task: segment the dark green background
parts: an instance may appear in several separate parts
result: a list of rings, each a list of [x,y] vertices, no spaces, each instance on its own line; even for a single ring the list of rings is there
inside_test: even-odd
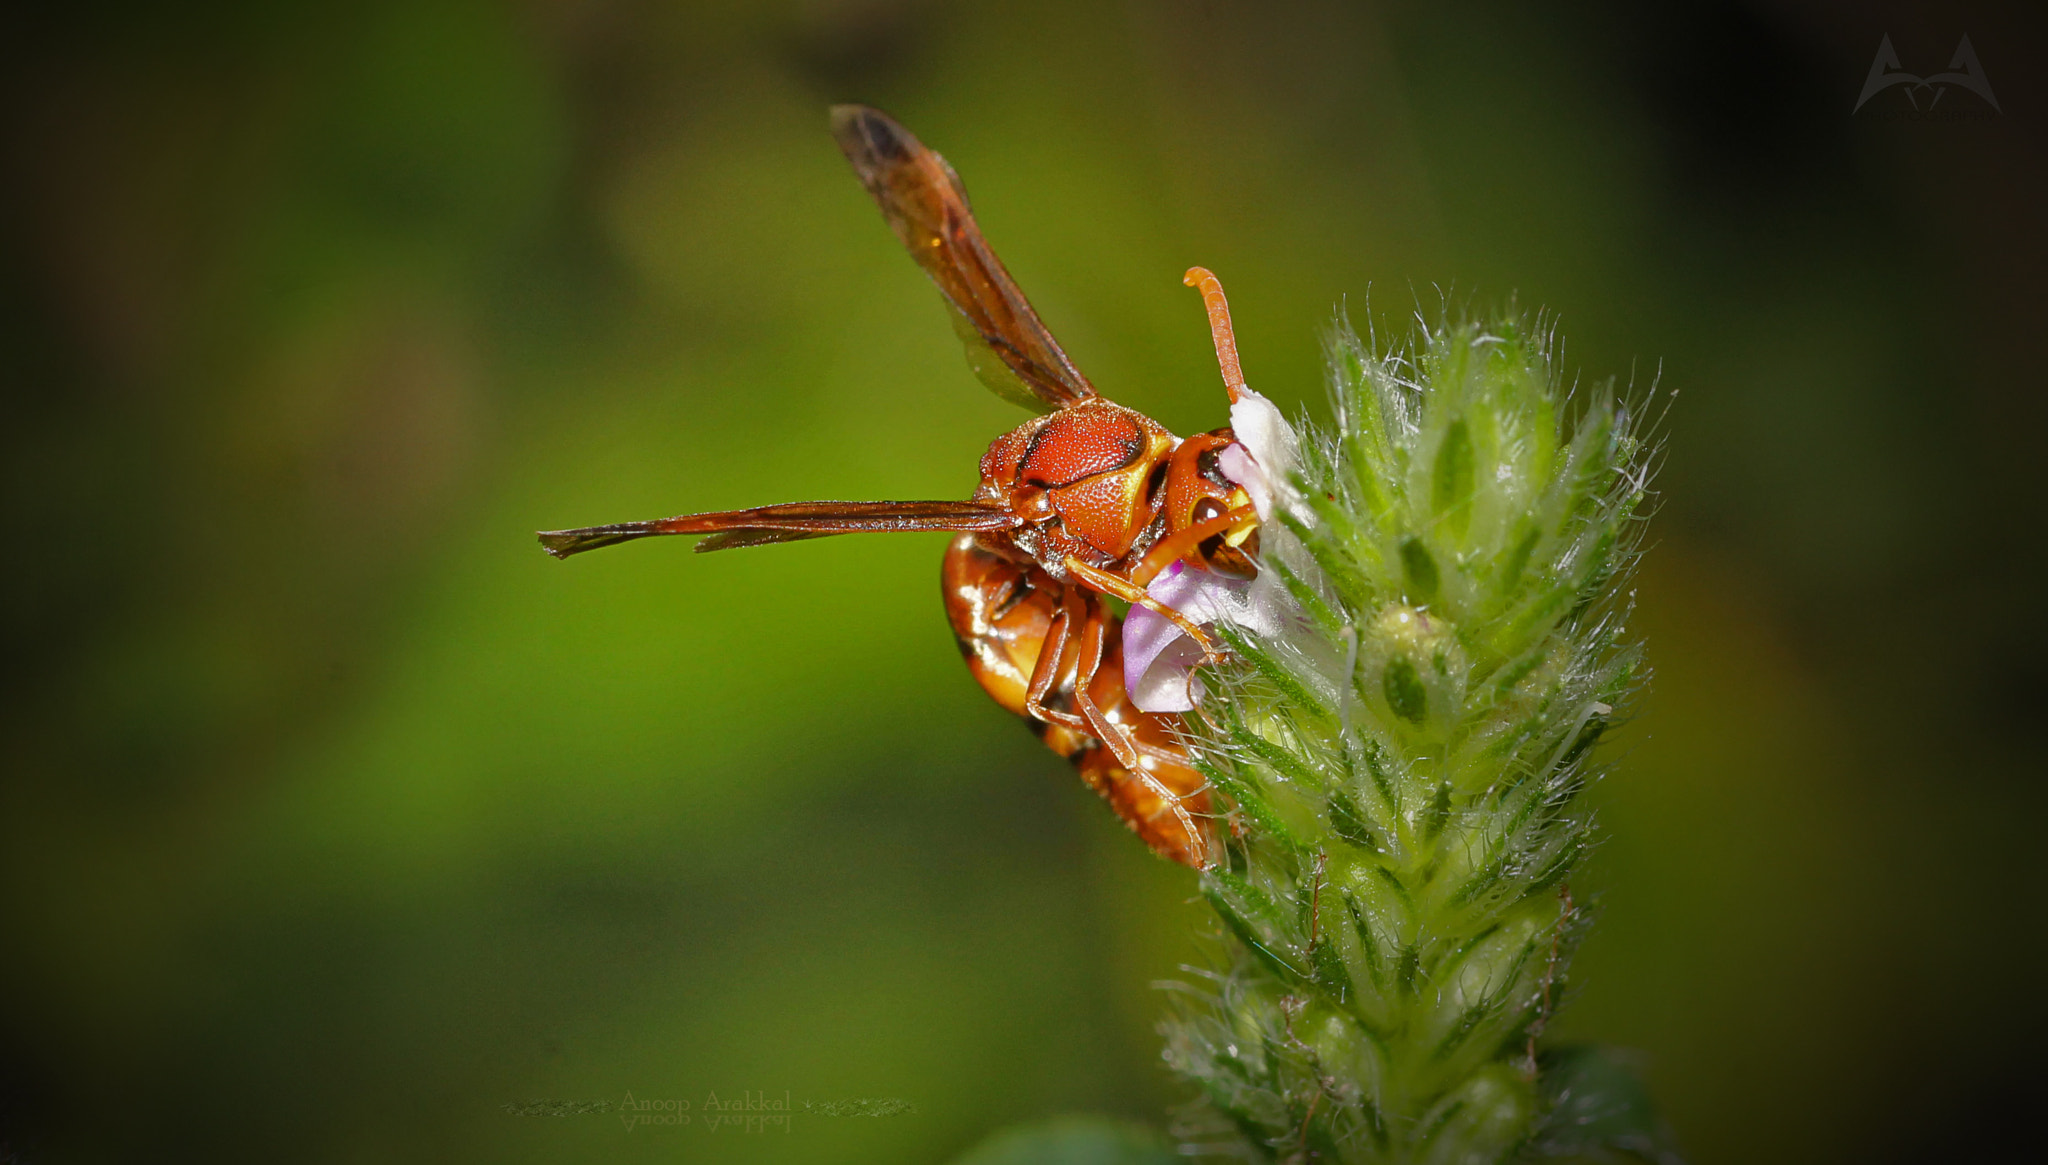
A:
[[[845,0],[784,4],[408,3],[74,5],[10,14],[1,33],[6,681],[0,844],[0,1138],[23,1160],[940,1162],[1003,1123],[1073,1110],[1157,1119],[1181,1095],[1156,1058],[1157,991],[1202,923],[1185,872],[1148,858],[1065,768],[981,696],[959,665],[935,599],[940,537],[841,539],[696,559],[681,540],[550,562],[533,529],[804,498],[964,496],[985,442],[1022,418],[972,383],[931,289],[902,255],[824,132],[829,102],[860,98],[894,111],[965,174],[989,235],[1077,359],[1109,393],[1188,433],[1225,419],[1189,264],[1212,266],[1230,288],[1250,382],[1286,404],[1320,407],[1319,336],[1338,304],[1396,334],[1413,311],[1507,300],[1557,315],[1570,373],[1660,381],[1676,402],[1638,621],[1659,675],[1597,800],[1609,839],[1575,887],[1605,908],[1580,964],[1569,1034],[1635,1047],[1681,1139],[1700,1163],[1961,1160],[2023,1142],[2043,1031],[2042,972],[2044,294],[2043,30],[2020,6],[1493,4],[963,3]],[[749,1089],[803,1099],[904,1098],[915,1115],[800,1118],[786,1136],[508,1115],[511,1100],[726,1097]],[[1968,32],[2004,110],[1948,92],[1963,120],[1907,120],[1903,89],[1849,113],[1884,33],[1913,72],[1936,72]]]

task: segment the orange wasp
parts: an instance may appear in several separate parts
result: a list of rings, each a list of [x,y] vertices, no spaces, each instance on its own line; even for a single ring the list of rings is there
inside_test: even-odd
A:
[[[1147,584],[1176,561],[1239,579],[1256,574],[1257,514],[1246,492],[1219,469],[1219,455],[1235,441],[1227,427],[1181,441],[1148,417],[1102,397],[1062,350],[984,239],[952,167],[890,117],[869,107],[842,104],[830,113],[834,137],[893,229],[946,299],[974,371],[997,395],[1043,413],[995,440],[980,461],[981,486],[969,501],[795,503],[542,533],[541,545],[556,557],[653,535],[707,535],[694,549],[708,551],[868,531],[953,531],[941,576],[949,621],[973,676],[1001,706],[1025,718],[1158,854],[1200,869],[1212,863],[1206,784],[1189,759],[1178,714],[1140,711],[1126,692],[1119,616],[1104,604],[1104,595],[1153,610],[1191,636],[1212,663],[1220,652],[1204,629],[1147,595]],[[1238,401],[1243,385],[1223,292],[1211,273],[1194,267],[1185,282],[1201,289],[1230,400]]]

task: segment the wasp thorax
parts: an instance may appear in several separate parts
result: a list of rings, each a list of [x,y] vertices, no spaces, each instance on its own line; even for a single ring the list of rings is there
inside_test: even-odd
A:
[[[1092,399],[1034,420],[994,441],[982,461],[983,494],[1033,522],[1057,523],[1058,530],[1040,530],[1031,541],[1044,543],[1044,551],[1035,553],[1056,573],[1059,558],[1071,552],[1097,565],[1121,560],[1133,551],[1156,519],[1159,506],[1152,483],[1155,468],[1166,461],[1176,443],[1172,435],[1144,415],[1106,400]]]
[[[1020,482],[1050,488],[1070,487],[1101,475],[1124,471],[1145,460],[1149,472],[1150,431],[1159,427],[1137,412],[1104,400],[1094,400],[1042,418],[1026,443],[1019,466]]]

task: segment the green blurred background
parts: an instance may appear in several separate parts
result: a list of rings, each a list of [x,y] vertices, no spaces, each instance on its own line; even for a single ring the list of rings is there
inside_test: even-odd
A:
[[[1672,389],[1667,468],[1637,618],[1659,675],[1597,802],[1610,838],[1581,882],[1605,913],[1580,962],[1569,1034],[1632,1047],[1696,1162],[1902,1162],[1987,1158],[2032,1141],[2042,1035],[2043,592],[2044,24],[2029,6],[1746,4],[943,3],[931,0],[224,3],[15,9],[1,32],[5,518],[6,764],[0,802],[0,1138],[20,1160],[941,1162],[1004,1123],[1078,1110],[1157,1120],[1183,1095],[1157,1062],[1158,992],[1202,924],[1186,873],[1149,858],[1063,766],[985,699],[960,667],[936,599],[940,536],[840,539],[696,559],[680,539],[551,562],[532,530],[794,499],[964,496],[984,443],[1022,417],[974,385],[932,290],[901,253],[825,134],[825,106],[854,98],[889,108],[957,165],[995,244],[1082,366],[1111,394],[1188,433],[1225,419],[1189,264],[1212,266],[1229,287],[1251,383],[1288,405],[1321,406],[1319,338],[1338,304],[1396,334],[1415,310],[1517,301],[1560,318],[1567,370]],[[902,1098],[914,1115],[800,1118],[786,1135],[508,1114],[525,1099],[728,1098],[748,1090],[803,1100]],[[1912,72],[1937,72],[1967,32],[2004,111],[1947,93],[1964,120],[1912,120],[1900,88],[1850,116],[1881,35]]]

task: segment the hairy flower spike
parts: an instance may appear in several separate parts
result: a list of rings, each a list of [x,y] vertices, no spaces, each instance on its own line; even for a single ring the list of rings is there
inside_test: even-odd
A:
[[[1188,990],[1166,1028],[1169,1062],[1202,1090],[1182,1131],[1190,1147],[1289,1162],[1491,1162],[1584,1146],[1544,1126],[1562,1093],[1536,1041],[1563,993],[1565,967],[1585,918],[1567,883],[1589,835],[1575,795],[1602,771],[1590,751],[1642,674],[1637,651],[1623,639],[1623,595],[1647,483],[1647,453],[1610,388],[1568,393],[1550,371],[1546,338],[1511,322],[1447,324],[1425,331],[1411,351],[1378,355],[1342,325],[1330,341],[1334,431],[1306,430],[1263,527],[1258,603],[1278,616],[1218,625],[1235,661],[1207,673],[1210,693],[1196,713],[1200,762],[1231,811],[1225,862],[1203,875],[1203,892],[1221,921],[1216,967]]]

